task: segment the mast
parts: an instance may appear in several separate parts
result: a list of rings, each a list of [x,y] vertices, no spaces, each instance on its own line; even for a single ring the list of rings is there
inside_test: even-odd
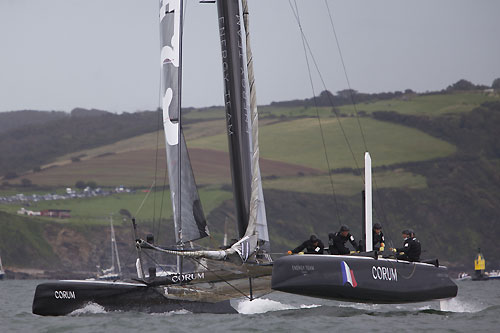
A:
[[[244,236],[248,225],[250,209],[251,185],[250,139],[249,107],[246,89],[248,83],[245,76],[246,72],[246,56],[245,45],[242,41],[242,35],[244,31],[240,14],[239,0],[217,0],[219,29],[223,70],[224,88],[224,95],[229,151],[233,190],[239,238]]]
[[[120,276],[121,274],[121,266],[118,251],[115,233],[113,223],[112,215],[110,216],[111,232],[111,233],[112,254],[114,253],[114,255],[112,255],[112,267],[114,268],[115,259],[116,257],[116,263],[118,267],[118,272]],[[116,269],[113,270],[116,272]]]
[[[368,252],[373,250],[373,245],[372,222],[372,181],[371,158],[369,152],[366,152],[365,155],[365,241],[366,251]]]
[[[115,258],[114,253],[115,255],[114,244],[114,232],[112,219],[112,215],[110,215],[110,227],[111,249],[111,262],[112,260],[111,267],[113,272],[115,272]]]

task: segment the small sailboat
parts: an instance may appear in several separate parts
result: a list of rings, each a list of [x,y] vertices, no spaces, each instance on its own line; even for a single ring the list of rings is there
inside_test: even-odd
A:
[[[257,112],[252,60],[248,32],[248,9],[245,0],[218,0],[217,4],[224,84],[225,109],[236,220],[239,240],[221,249],[209,249],[198,246],[193,242],[210,235],[197,189],[182,128],[181,104],[183,0],[160,0],[161,78],[161,90],[167,161],[176,243],[170,246],[156,244],[153,237],[148,237],[144,241],[136,236],[137,260],[137,278],[130,281],[89,281],[71,280],[43,283],[36,287],[32,312],[39,315],[65,315],[90,303],[98,304],[106,310],[129,310],[151,312],[186,310],[193,312],[236,313],[230,303],[231,299],[245,297],[253,300],[254,294],[270,293],[272,263],[259,164]],[[176,270],[157,274],[156,266],[146,267],[145,257],[149,251],[177,256]],[[194,270],[187,265],[188,260],[194,263]],[[135,232],[137,227],[136,220],[132,219]]]
[[[122,274],[120,261],[118,251],[115,234],[114,229],[112,215],[110,217],[111,245],[111,267],[107,269],[99,270],[98,274],[96,279],[101,280],[117,280],[121,278]]]
[[[4,271],[2,263],[1,256],[0,257],[0,280],[3,280],[5,275],[5,271]]]
[[[365,237],[366,252],[355,255],[292,255],[279,258],[274,262],[272,280],[272,288],[277,291],[328,299],[369,303],[408,303],[451,298],[457,296],[458,286],[449,278],[447,268],[439,265],[437,260],[426,262],[415,262],[379,257],[378,253],[372,247],[372,232],[366,232]],[[371,162],[371,158],[368,151],[365,156],[365,231],[372,231]]]

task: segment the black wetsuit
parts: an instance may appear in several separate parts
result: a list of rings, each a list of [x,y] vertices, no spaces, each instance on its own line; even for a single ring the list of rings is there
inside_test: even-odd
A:
[[[421,245],[419,241],[415,238],[413,238],[409,237],[404,240],[404,243],[402,248],[397,248],[396,251],[398,252],[402,252],[405,254],[400,254],[396,255],[397,259],[405,260],[413,262],[415,262],[420,260],[421,250]]]
[[[380,244],[385,243],[385,239],[382,230],[378,235],[374,230],[373,232],[372,241],[373,246],[373,250],[375,250],[379,251],[381,246]],[[379,244],[378,246],[375,245]]]
[[[350,241],[355,250],[359,249],[354,238],[349,232],[346,237],[342,236],[340,232],[336,232],[335,234],[331,233],[329,235],[329,250],[330,254],[342,255],[351,253],[350,252],[350,251],[345,245],[346,241]]]
[[[293,248],[292,253],[298,253],[306,249],[305,253],[308,254],[323,254],[324,250],[324,245],[321,240],[317,239],[317,245],[314,245],[312,241],[311,240],[307,240],[305,241],[300,245],[294,249]]]

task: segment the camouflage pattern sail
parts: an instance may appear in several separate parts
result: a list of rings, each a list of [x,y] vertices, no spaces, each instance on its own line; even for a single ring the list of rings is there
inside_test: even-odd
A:
[[[161,86],[163,118],[166,146],[168,173],[176,234],[176,242],[183,243],[204,237],[209,234],[206,221],[201,204],[194,177],[181,124],[181,99],[180,95],[182,59],[181,55],[182,33],[182,0],[160,0],[160,17],[161,63]]]

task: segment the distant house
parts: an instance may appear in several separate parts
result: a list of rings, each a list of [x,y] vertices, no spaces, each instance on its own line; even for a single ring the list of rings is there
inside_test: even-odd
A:
[[[50,210],[45,210],[41,211],[41,216],[53,217],[62,218],[71,218],[70,211],[72,210],[54,209],[48,209]]]
[[[21,209],[17,211],[17,214],[21,215],[36,216],[40,216],[41,214],[42,213],[38,211],[26,210],[23,206]]]

